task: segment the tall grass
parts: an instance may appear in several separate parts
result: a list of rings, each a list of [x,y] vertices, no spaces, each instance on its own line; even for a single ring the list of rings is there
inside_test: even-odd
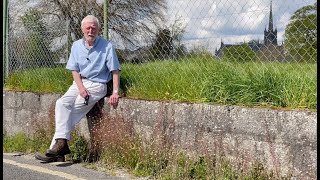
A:
[[[174,152],[166,150],[157,146],[143,144],[140,140],[135,137],[129,138],[133,141],[119,142],[121,141],[114,142],[105,147],[100,159],[100,163],[88,163],[89,150],[87,142],[83,137],[74,132],[72,141],[70,143],[71,154],[67,155],[67,159],[72,161],[85,163],[86,167],[91,168],[106,168],[111,169],[122,167],[126,168],[130,173],[136,177],[148,177],[152,179],[161,179],[165,180],[178,179],[245,179],[249,180],[264,179],[289,179],[291,175],[289,174],[284,177],[280,178],[274,175],[272,171],[267,169],[258,161],[253,162],[249,167],[243,167],[239,161],[237,165],[224,156],[219,155],[204,155],[192,157],[183,152]],[[5,152],[45,152],[45,148],[48,148],[50,142],[49,138],[44,141],[43,137],[39,139],[37,137],[29,138],[24,133],[19,133],[13,136],[8,136],[4,132],[3,145],[4,145],[3,150]],[[41,151],[39,151],[39,146],[42,142]]]
[[[29,137],[25,134],[21,132],[18,133],[13,136],[9,136],[5,133],[4,132],[3,139],[3,152],[26,152],[28,153],[37,151],[43,153],[47,150],[51,142],[51,138],[52,138],[48,133],[48,132],[43,129],[38,129],[36,133],[31,137]]]
[[[316,75],[316,64],[301,63],[255,62],[240,63],[220,61],[206,57],[192,57],[173,61],[174,60],[159,61],[142,64],[122,64],[121,79],[121,88],[123,91],[123,95],[129,98],[136,98],[150,100],[168,100],[198,103],[207,103],[227,105],[256,106],[295,109],[307,109],[314,110],[317,108]],[[54,69],[40,69],[21,72],[12,74],[7,80],[5,85],[5,89],[39,92],[43,92],[64,93],[72,82],[72,78],[71,73],[64,69],[60,68]]]
[[[200,152],[188,154],[182,149],[176,149],[170,142],[166,141],[164,137],[159,137],[153,134],[147,139],[136,132],[132,131],[133,125],[131,122],[119,117],[115,118],[104,114],[101,120],[96,122],[92,129],[92,142],[91,147],[98,149],[99,154],[98,163],[90,163],[87,167],[98,169],[108,169],[113,171],[113,169],[124,168],[131,174],[137,177],[149,177],[148,179],[234,179],[246,179],[250,180],[261,179],[281,179],[273,174],[273,170],[265,168],[262,163],[258,161],[248,162],[248,160],[243,158],[237,158],[232,160],[223,154],[223,152]],[[200,149],[205,147],[197,147]]]
[[[24,132],[19,132],[14,135],[10,136],[5,132],[3,135],[3,152],[7,153],[14,152],[34,153],[35,152],[43,153],[44,154],[49,147],[53,136],[52,132],[48,133],[48,130],[40,128],[30,137],[28,137]],[[76,162],[86,162],[89,157],[89,147],[87,142],[84,137],[80,135],[75,131],[72,131],[72,137],[73,137],[69,143],[70,147],[71,154],[67,155],[67,159]],[[52,127],[50,130],[54,130]]]
[[[40,68],[38,69],[33,69],[24,71],[20,71],[10,74],[5,83],[5,89],[11,90],[24,91],[38,92],[59,93],[64,93],[69,87],[72,83],[72,77],[71,72],[63,68]]]
[[[198,58],[192,58],[179,61],[170,61],[156,62],[143,65],[124,64],[122,72],[122,76],[126,81],[128,86],[126,94],[128,97],[158,100],[171,100],[193,102],[205,102],[217,104],[236,105],[250,106],[277,107],[293,109],[316,109],[316,100],[317,96],[316,89],[316,64],[288,63],[266,63],[252,62],[246,63],[224,62]]]

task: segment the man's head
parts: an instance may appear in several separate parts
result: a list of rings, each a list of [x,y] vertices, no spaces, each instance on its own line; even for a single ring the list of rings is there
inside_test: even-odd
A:
[[[95,16],[91,15],[87,15],[81,22],[81,28],[84,35],[85,40],[89,43],[93,43],[95,40],[98,34],[100,29],[100,25],[98,20]]]

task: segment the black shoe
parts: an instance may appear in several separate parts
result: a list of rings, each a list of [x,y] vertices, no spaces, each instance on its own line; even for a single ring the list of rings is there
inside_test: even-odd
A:
[[[52,162],[65,162],[65,157],[63,156],[57,155],[59,156],[51,157],[45,156],[38,153],[36,153],[35,156],[35,158],[42,161],[43,162],[49,163]]]
[[[67,139],[56,139],[56,142],[52,148],[47,150],[45,155],[49,157],[54,157],[59,156],[57,155],[63,156],[67,154],[70,154],[71,153],[69,148],[68,146]]]

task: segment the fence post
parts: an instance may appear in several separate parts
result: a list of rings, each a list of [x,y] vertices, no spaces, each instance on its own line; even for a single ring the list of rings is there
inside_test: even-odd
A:
[[[8,75],[8,67],[7,50],[7,28],[8,22],[7,24],[8,18],[8,9],[7,4],[8,4],[7,0],[3,0],[3,85]]]
[[[106,39],[108,39],[108,0],[104,0],[104,29],[103,34]]]
[[[69,51],[70,47],[70,42],[69,44],[70,40],[70,37],[71,39],[70,34],[70,22],[69,17],[66,18],[68,18],[66,22],[67,26],[66,29],[67,27],[67,47],[66,60],[67,63],[69,57],[70,51],[69,53],[70,49]]]

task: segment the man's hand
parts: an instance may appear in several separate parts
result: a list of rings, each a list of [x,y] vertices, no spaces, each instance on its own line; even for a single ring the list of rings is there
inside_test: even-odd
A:
[[[113,93],[109,98],[108,103],[113,106],[114,109],[116,109],[118,105],[119,99],[119,95],[117,93]]]
[[[80,92],[80,96],[84,98],[85,98],[85,97],[90,95],[87,90],[87,89],[83,87],[84,88],[79,89]]]
[[[72,75],[75,82],[76,83],[79,90],[79,93],[81,97],[85,98],[85,97],[90,95],[86,88],[84,87],[81,77],[82,76],[78,73],[80,72],[74,71],[72,71]]]
[[[112,74],[113,78],[112,77],[113,83],[113,90],[112,94],[109,98],[109,99],[108,103],[113,106],[114,109],[116,109],[118,105],[119,100],[118,89],[119,91],[120,79],[120,72],[119,70],[115,70],[111,72],[113,73]]]

